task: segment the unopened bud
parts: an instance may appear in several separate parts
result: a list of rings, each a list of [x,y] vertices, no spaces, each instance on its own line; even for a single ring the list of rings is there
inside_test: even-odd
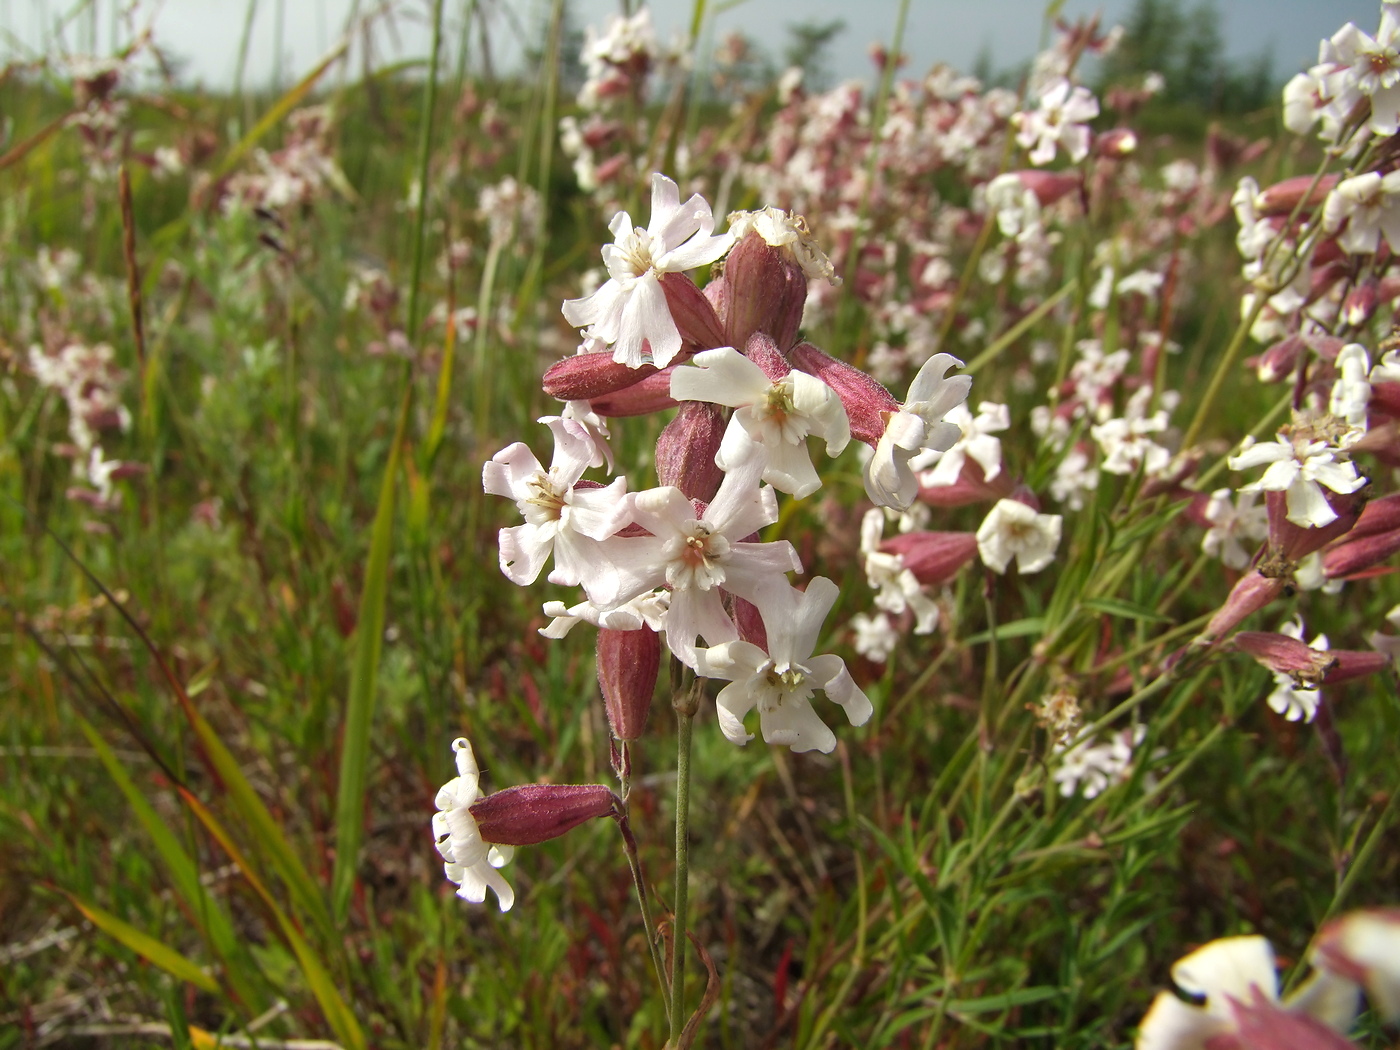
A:
[[[1359,327],[1365,324],[1375,312],[1378,301],[1378,285],[1374,279],[1369,279],[1354,287],[1347,295],[1343,302],[1341,314],[1344,321],[1353,327]]]
[[[901,407],[887,389],[872,377],[848,364],[833,358],[811,344],[804,342],[793,349],[787,356],[792,365],[823,381],[837,393],[847,413],[852,437],[874,447],[886,431],[886,414],[898,411]]]
[[[1350,531],[1355,525],[1368,499],[1364,489],[1348,494],[1324,490],[1323,494],[1337,518],[1327,525],[1318,527],[1299,526],[1287,519],[1286,492],[1274,490],[1266,492],[1270,548],[1287,561],[1295,564],[1307,556]]]
[[[1289,215],[1301,204],[1305,212],[1313,210],[1322,204],[1339,179],[1334,173],[1317,180],[1311,174],[1289,178],[1267,187],[1254,198],[1255,209],[1260,216],[1270,216]]]
[[[661,275],[659,281],[664,292],[669,310],[683,341],[692,344],[699,349],[710,349],[726,345],[722,325],[710,301],[688,276],[682,273],[668,272]]]
[[[1289,580],[1285,576],[1267,577],[1255,571],[1248,573],[1238,581],[1224,603],[1211,620],[1204,631],[1195,641],[1194,645],[1210,645],[1236,628],[1246,617],[1261,609],[1285,593],[1289,586]]]
[[[1382,652],[1371,650],[1332,650],[1331,655],[1335,660],[1323,677],[1322,684],[1332,685],[1381,672],[1391,665],[1391,657]]]
[[[661,486],[675,486],[688,498],[708,502],[715,497],[725,473],[715,463],[726,426],[722,413],[715,405],[704,402],[688,401],[681,404],[676,416],[663,430],[658,439],[656,450],[656,467]]]
[[[902,558],[903,567],[911,572],[921,585],[938,585],[952,579],[962,567],[976,558],[978,546],[975,532],[910,532],[897,535],[882,542],[878,548],[884,552],[897,554]]]
[[[993,502],[1012,497],[1015,490],[1015,483],[1007,471],[1001,471],[990,481],[986,479],[984,470],[976,460],[967,457],[956,481],[952,485],[920,487],[918,497],[921,502],[935,507],[950,508],[988,502]]]
[[[1294,334],[1271,345],[1257,358],[1255,364],[1258,377],[1261,382],[1271,383],[1291,376],[1296,368],[1299,357],[1305,345],[1301,336]]]
[[[534,784],[508,788],[480,799],[470,806],[470,813],[477,823],[482,840],[493,844],[518,846],[535,844],[556,838],[591,819],[613,815],[619,802],[611,790],[602,785],[568,785]]]
[[[1112,159],[1125,157],[1130,155],[1136,151],[1138,144],[1138,138],[1135,132],[1127,128],[1115,128],[1101,134],[1095,142],[1095,151],[1099,156]]]
[[[1033,193],[1042,207],[1049,206],[1079,188],[1082,180],[1077,173],[1031,169],[1014,173],[1025,188]]]
[[[750,230],[732,250],[724,264],[724,279],[728,287],[723,345],[744,346],[755,332],[765,332],[781,347],[790,347],[795,341],[807,295],[807,277],[790,251],[768,244],[756,230]]]
[[[630,386],[592,399],[590,403],[591,410],[602,416],[613,417],[631,417],[649,414],[676,407],[678,403],[670,397],[671,376],[674,365],[659,372],[655,372]]]
[[[1314,649],[1300,639],[1279,633],[1243,631],[1233,637],[1232,644],[1236,649],[1247,654],[1273,673],[1289,675],[1300,686],[1314,687],[1319,684],[1327,670],[1336,663],[1336,654],[1325,650]]]
[[[638,630],[599,630],[596,655],[597,674],[608,718],[614,737],[622,742],[640,739],[648,716],[660,669],[660,641],[656,632],[644,625]]]
[[[614,361],[610,353],[585,353],[562,359],[547,369],[543,379],[543,389],[546,394],[562,401],[589,400],[624,389],[657,372],[655,365],[644,364],[636,368]]]

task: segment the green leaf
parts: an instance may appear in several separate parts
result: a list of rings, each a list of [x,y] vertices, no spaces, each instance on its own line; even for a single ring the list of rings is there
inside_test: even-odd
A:
[[[1053,986],[1034,986],[996,995],[964,1000],[954,1000],[948,1004],[949,1013],[960,1014],[974,1014],[1005,1010],[1058,997],[1063,994],[1063,989]]]
[[[1040,617],[1034,617],[1017,620],[998,626],[995,633],[998,639],[1005,639],[1044,634],[1046,627],[1046,620]],[[963,640],[965,645],[978,645],[990,642],[992,634],[985,631],[970,636]]]
[[[176,977],[212,994],[218,994],[221,990],[217,982],[194,962],[155,938],[139,930],[117,917],[67,891],[62,891],[86,918],[105,933],[156,966]]]
[[[1174,623],[1170,617],[1163,616],[1150,609],[1122,599],[1106,598],[1088,598],[1081,602],[1082,607],[1091,611],[1114,617],[1161,623]]]

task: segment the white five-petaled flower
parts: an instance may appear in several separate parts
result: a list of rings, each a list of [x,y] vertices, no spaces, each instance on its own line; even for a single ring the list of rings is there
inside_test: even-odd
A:
[[[1258,502],[1258,494],[1254,492],[1242,492],[1236,501],[1230,488],[1220,488],[1212,493],[1204,509],[1203,516],[1210,526],[1203,539],[1202,550],[1209,556],[1218,558],[1227,568],[1241,570],[1248,566],[1252,557],[1252,550],[1244,544],[1255,546],[1268,536],[1268,521],[1267,508]]]
[[[1392,251],[1400,250],[1400,170],[1383,176],[1377,172],[1367,172],[1342,181],[1329,193],[1323,208],[1323,226],[1328,233],[1335,233],[1346,223],[1346,227],[1337,237],[1337,243],[1346,252],[1358,254],[1375,254],[1382,232]]]
[[[483,839],[469,807],[480,797],[479,769],[469,742],[463,737],[453,742],[458,776],[439,789],[435,802],[437,810],[432,819],[432,827],[438,850],[444,859],[446,877],[458,886],[457,895],[475,903],[483,903],[488,888],[495,892],[501,912],[509,911],[514,901],[514,891],[497,870],[511,859],[515,847],[488,844]]]
[[[1267,1043],[1251,1042],[1247,1045],[1292,1046],[1349,1046],[1333,1034],[1346,1031],[1355,1019],[1359,1005],[1359,988],[1354,982],[1322,967],[1295,993],[1281,1003],[1273,950],[1261,936],[1239,936],[1214,940],[1177,962],[1171,970],[1173,983],[1202,1005],[1191,1004],[1166,991],[1158,994],[1140,1026],[1135,1050],[1197,1050],[1216,1045],[1243,1045],[1233,1037],[1244,1026],[1273,1036]]]
[[[591,465],[601,464],[603,455],[586,427],[578,421],[561,417],[543,417],[556,439],[551,467],[546,471],[525,443],[516,442],[496,454],[483,468],[483,487],[487,493],[514,499],[526,523],[499,530],[501,569],[508,578],[522,586],[534,582],[552,552],[556,566],[549,576],[551,582],[572,586],[582,583],[588,590],[598,568],[602,543],[627,524],[626,479],[621,476],[604,488],[577,488],[582,473]]]
[[[699,515],[694,504],[675,487],[662,487],[635,494],[633,509],[635,521],[651,535],[619,539],[607,570],[613,582],[612,606],[663,585],[672,592],[665,618],[666,641],[675,656],[693,667],[697,636],[712,645],[738,639],[738,632],[723,604],[720,588],[751,601],[760,588],[776,580],[786,585],[785,573],[802,569],[794,548],[786,541],[763,543],[747,539],[779,518],[773,488],[758,483],[763,461],[757,455],[729,469],[713,501]]]
[[[926,361],[911,383],[905,403],[900,410],[890,413],[873,455],[865,466],[864,477],[866,492],[875,504],[900,510],[910,507],[917,493],[919,483],[908,461],[921,450],[946,451],[962,437],[962,429],[943,419],[955,407],[966,401],[972,377],[963,375],[946,377],[947,370],[963,363],[948,353],[938,353]]]
[[[810,698],[817,689],[843,708],[851,725],[864,725],[873,711],[870,701],[852,679],[843,660],[833,655],[812,655],[824,621],[840,591],[835,582],[818,576],[801,592],[780,580],[766,586],[753,598],[762,615],[767,636],[768,652],[747,641],[734,641],[697,651],[697,672],[703,676],[730,681],[719,693],[716,701],[720,727],[728,740],[742,745],[752,738],[743,725],[744,717],[757,706],[761,733],[766,742],[800,751],[817,750],[828,753],[834,749],[837,737],[812,708]]]
[[[763,369],[731,347],[703,351],[692,359],[695,367],[679,366],[671,375],[670,394],[674,400],[698,400],[735,408],[715,462],[724,470],[758,451],[766,458],[761,480],[800,499],[814,492],[822,486],[807,449],[806,438],[813,434],[825,440],[828,455],[837,456],[850,440],[850,428],[845,410],[837,394],[823,381],[796,369],[777,379],[770,378]]]
[[[1085,123],[1099,115],[1099,104],[1087,87],[1072,85],[1068,79],[1062,76],[1051,81],[1040,95],[1038,109],[1017,114],[1019,126],[1016,142],[1028,150],[1031,163],[1038,166],[1051,162],[1056,155],[1057,145],[1062,145],[1076,164],[1088,154],[1091,133]]]
[[[660,282],[660,274],[684,271],[716,261],[728,251],[733,242],[730,234],[712,235],[714,221],[709,204],[697,194],[681,204],[677,184],[661,174],[652,175],[652,213],[648,228],[633,227],[630,215],[624,211],[615,216],[609,227],[616,240],[601,250],[610,279],[592,295],[563,303],[564,317],[575,327],[588,326],[588,334],[614,347],[613,360],[635,368],[649,362],[665,368],[681,349],[682,340]]]
[[[1227,461],[1231,469],[1242,470],[1268,463],[1268,468],[1258,481],[1242,486],[1239,491],[1286,491],[1287,520],[1304,527],[1320,527],[1331,523],[1337,517],[1322,491],[1323,487],[1342,494],[1356,492],[1367,480],[1358,474],[1353,463],[1337,461],[1338,449],[1321,440],[1300,436],[1289,441],[1281,431],[1279,440],[1257,444],[1248,437],[1238,454]]]
[[[1320,691],[1317,687],[1309,688],[1300,685],[1290,674],[1274,671],[1275,687],[1267,700],[1268,706],[1289,721],[1313,722],[1320,702]],[[1301,640],[1304,633],[1304,626],[1300,616],[1280,627],[1279,633],[1289,637]],[[1327,652],[1330,642],[1325,634],[1319,634],[1308,644],[1311,649]]]
[[[883,533],[885,513],[881,508],[871,508],[862,518],[860,547],[868,583],[878,591],[874,602],[877,608],[897,616],[908,610],[916,616],[915,635],[930,635],[937,627],[939,612],[936,602],[929,596],[912,571],[905,567],[903,555],[879,549]]]
[[[1140,724],[1112,734],[1108,743],[1092,744],[1092,737],[1068,747],[1062,743],[1056,744],[1055,753],[1061,761],[1053,774],[1053,779],[1059,786],[1061,795],[1068,798],[1078,794],[1087,799],[1093,799],[1109,788],[1126,780],[1132,770],[1133,751],[1145,738],[1147,726]]]
[[[995,434],[1010,428],[1009,406],[988,402],[981,402],[975,417],[965,404],[957,405],[946,414],[945,421],[957,425],[961,432],[960,438],[945,452],[932,451],[921,453],[910,461],[911,468],[918,470],[932,463],[932,467],[919,473],[918,480],[922,487],[944,487],[956,484],[969,457],[981,466],[985,480],[989,481],[998,476],[1002,468],[1002,442]]]
[[[1022,574],[1037,572],[1048,566],[1054,559],[1061,537],[1062,518],[1058,515],[1042,514],[1015,499],[1000,499],[978,529],[976,535],[980,557],[987,566],[999,574],[1004,574],[1014,556]]]

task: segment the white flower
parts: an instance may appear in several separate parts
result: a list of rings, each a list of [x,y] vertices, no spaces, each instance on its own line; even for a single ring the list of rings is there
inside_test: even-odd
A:
[[[549,581],[569,586],[583,583],[588,590],[596,577],[603,551],[601,543],[627,524],[626,479],[620,476],[605,488],[576,488],[583,472],[596,459],[601,464],[601,453],[586,428],[575,420],[558,417],[544,417],[557,442],[551,466],[546,472],[527,445],[517,442],[498,452],[483,468],[483,487],[487,493],[514,499],[526,523],[499,530],[501,572],[521,586],[534,582],[552,552],[556,564]]]
[[[899,635],[887,614],[880,612],[872,616],[858,612],[849,623],[854,634],[853,647],[858,654],[876,663],[885,663],[898,644]]]
[[[1303,688],[1291,675],[1274,671],[1275,687],[1267,701],[1269,707],[1288,721],[1302,721],[1311,723],[1316,715],[1321,696],[1319,688]],[[1280,634],[1302,640],[1304,628],[1301,616],[1280,627]],[[1328,637],[1320,634],[1308,646],[1314,650],[1325,651],[1329,649]]]
[[[917,495],[918,482],[908,461],[921,450],[947,451],[963,433],[957,425],[943,421],[947,413],[966,400],[971,384],[971,376],[944,377],[949,368],[963,363],[948,353],[938,353],[925,362],[911,383],[904,406],[887,418],[886,428],[864,470],[865,490],[875,504],[901,510],[907,508]]]
[[[1150,416],[1132,415],[1108,420],[1091,428],[1091,436],[1099,445],[1105,456],[1102,469],[1110,473],[1125,475],[1134,473],[1141,467],[1148,476],[1159,473],[1167,467],[1171,459],[1171,451],[1152,440],[1149,435],[1166,431],[1168,418],[1165,410],[1160,410]]]
[[[437,810],[432,819],[432,827],[437,847],[445,862],[444,870],[447,878],[458,886],[457,895],[475,903],[483,903],[488,888],[495,892],[501,912],[509,911],[514,902],[514,891],[497,870],[511,859],[514,847],[491,845],[482,840],[476,821],[469,808],[480,796],[478,767],[469,741],[459,737],[452,745],[455,752],[458,776],[439,789],[435,802]]]
[[[1038,110],[1018,115],[1017,143],[1028,150],[1031,163],[1038,166],[1049,163],[1055,158],[1057,145],[1063,145],[1072,160],[1077,163],[1088,154],[1091,133],[1084,123],[1100,114],[1098,102],[1087,88],[1073,85],[1061,75],[1050,81],[1040,96]]]
[[[729,235],[711,236],[714,223],[710,205],[697,194],[680,204],[678,185],[661,174],[652,175],[652,214],[648,228],[633,227],[627,211],[617,213],[609,227],[616,241],[601,250],[610,279],[592,295],[563,303],[564,317],[575,327],[590,326],[589,334],[614,347],[614,360],[634,368],[648,362],[664,368],[681,349],[682,341],[660,282],[660,274],[687,270],[715,261],[727,252],[733,241]]]
[[[984,564],[999,574],[1004,573],[1013,557],[1017,559],[1020,573],[1025,574],[1039,571],[1053,562],[1061,537],[1062,518],[1058,515],[1041,514],[1017,500],[1000,499],[978,529],[976,535],[979,553]]]
[[[1342,348],[1334,362],[1338,375],[1331,392],[1329,410],[1332,415],[1345,420],[1352,427],[1362,431],[1366,431],[1368,419],[1368,407],[1371,394],[1369,357],[1364,347],[1358,343],[1349,343]]]
[[[1124,781],[1131,771],[1133,751],[1146,735],[1146,725],[1140,724],[1114,734],[1106,744],[1091,745],[1089,738],[1068,748],[1058,743],[1054,750],[1061,762],[1052,776],[1064,798],[1078,794],[1087,799],[1093,799],[1109,787]]]
[[[634,518],[651,536],[620,539],[608,570],[615,582],[613,605],[665,584],[672,592],[665,622],[668,646],[679,659],[693,666],[697,636],[712,645],[738,639],[738,632],[723,605],[721,588],[751,601],[766,586],[780,581],[786,587],[785,572],[802,570],[795,551],[787,540],[769,543],[747,542],[747,538],[778,519],[776,497],[772,488],[758,484],[763,461],[756,456],[730,469],[702,516],[677,487],[661,487],[634,495]]]
[[[911,469],[919,470],[930,462],[935,465],[919,474],[918,480],[922,487],[944,487],[957,483],[967,458],[975,460],[982,468],[985,479],[989,481],[1001,473],[1002,448],[1000,439],[992,435],[1010,428],[1009,408],[1005,405],[982,401],[975,418],[965,404],[957,405],[946,414],[945,421],[959,426],[962,435],[950,448],[941,453],[935,450],[922,453],[910,460]]]
[[[1334,233],[1346,222],[1346,228],[1337,238],[1338,245],[1346,252],[1358,254],[1375,254],[1382,231],[1392,251],[1400,250],[1400,170],[1383,176],[1376,172],[1369,172],[1341,181],[1329,194],[1323,208],[1323,226],[1327,232]]]
[[[1077,446],[1069,451],[1056,467],[1055,474],[1050,483],[1050,493],[1053,499],[1064,504],[1071,510],[1080,510],[1084,507],[1086,493],[1093,491],[1098,487],[1099,471],[1093,466],[1090,455],[1084,448]]]
[[[1321,967],[1289,1000],[1281,1002],[1273,952],[1265,937],[1240,936],[1214,940],[1177,962],[1171,970],[1173,982],[1196,1002],[1187,1002],[1168,992],[1160,992],[1140,1025],[1135,1050],[1200,1050],[1209,1045],[1241,1045],[1234,1036],[1242,1014],[1250,1017],[1256,1025],[1264,1022],[1275,1034],[1270,1046],[1313,1045],[1349,1045],[1344,1040],[1336,1044],[1323,1041],[1327,1033],[1311,1028],[1303,1016],[1318,1021],[1339,1032],[1345,1032],[1355,1019],[1359,1004],[1359,988],[1351,981]],[[1289,1038],[1301,1034],[1307,1043],[1298,1043]]]
[[[1252,551],[1245,546],[1246,542],[1256,545],[1268,537],[1268,521],[1267,508],[1258,502],[1258,494],[1254,492],[1242,493],[1235,501],[1231,488],[1219,488],[1212,493],[1204,510],[1204,518],[1210,525],[1203,539],[1202,548],[1207,555],[1217,558],[1228,568],[1240,570],[1248,566],[1252,557]]]
[[[806,437],[813,434],[825,440],[828,455],[838,455],[850,440],[849,422],[839,397],[826,383],[803,372],[794,370],[774,381],[759,366],[731,347],[707,350],[693,357],[694,367],[680,366],[671,374],[670,393],[674,400],[699,400],[735,408],[715,462],[724,470],[753,454],[755,443],[766,459],[761,480],[800,499],[814,492],[822,486],[807,449]]]
[[[1265,443],[1256,443],[1247,438],[1238,455],[1227,460],[1231,469],[1242,470],[1268,463],[1268,468],[1259,480],[1241,487],[1239,491],[1283,491],[1287,493],[1287,519],[1297,525],[1307,527],[1320,527],[1331,523],[1337,516],[1328,503],[1322,491],[1323,487],[1342,494],[1355,492],[1366,483],[1366,479],[1358,475],[1354,463],[1336,461],[1337,450],[1321,440],[1312,440],[1304,435],[1291,440],[1280,439]]]
[[[763,616],[769,652],[747,641],[735,641],[697,651],[697,671],[701,676],[729,680],[716,699],[720,726],[727,739],[741,745],[753,738],[742,725],[746,714],[758,707],[761,733],[767,743],[791,747],[793,751],[819,750],[827,754],[835,748],[836,736],[811,707],[810,699],[815,689],[824,691],[828,699],[842,706],[851,725],[863,725],[874,711],[869,700],[852,679],[843,660],[833,655],[812,655],[826,616],[840,593],[836,583],[818,576],[801,592],[783,582],[764,588],[754,600]]]
[[[936,629],[939,613],[938,606],[926,593],[912,571],[905,568],[903,557],[896,553],[881,551],[879,547],[883,531],[885,511],[879,508],[872,508],[863,516],[861,531],[861,551],[868,582],[878,592],[875,599],[876,607],[895,616],[901,615],[907,610],[912,611],[916,618],[915,634],[924,635],[930,634]]]
[[[1375,649],[1388,657],[1393,662],[1400,658],[1400,635],[1392,635],[1379,632],[1373,632],[1368,639],[1370,645]],[[1394,627],[1400,630],[1400,605],[1396,605],[1387,613],[1385,619]]]
[[[563,601],[551,601],[544,603],[542,611],[552,622],[538,631],[542,636],[553,639],[564,638],[579,622],[586,622],[595,627],[611,630],[636,630],[646,626],[657,632],[664,631],[664,617],[670,603],[670,592],[664,590],[648,591],[614,608],[601,608],[589,600],[569,607]]]

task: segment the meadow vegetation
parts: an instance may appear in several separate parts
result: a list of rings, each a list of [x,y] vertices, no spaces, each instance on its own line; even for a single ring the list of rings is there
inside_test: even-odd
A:
[[[1376,27],[1341,29],[1312,70],[1243,113],[1148,66],[1168,5],[1143,4],[1126,44],[1105,25],[1047,21],[1047,47],[1009,87],[898,62],[908,3],[867,84],[824,85],[769,65],[750,39],[711,41],[701,0],[689,51],[658,44],[643,9],[575,37],[560,2],[549,4],[528,78],[492,69],[473,46],[479,7],[435,2],[434,55],[410,65],[352,68],[343,46],[282,92],[195,92],[163,77],[160,44],[132,14],[118,53],[17,58],[0,75],[0,1050],[52,1046],[300,1047],[1172,1047],[1393,1045],[1399,1001],[1396,851],[1400,528],[1400,364],[1393,324],[1400,293],[1400,30],[1393,4]],[[731,547],[788,543],[802,570],[757,583],[716,576],[714,617],[687,633],[675,611],[692,581],[671,570],[628,591],[619,583],[679,499],[688,540],[751,465],[752,501],[774,511]],[[549,584],[500,553],[521,518],[506,489],[549,460],[542,418],[558,415],[554,467],[580,457],[559,501],[600,499],[612,467],[631,480],[612,527]],[[1178,958],[1218,938],[1252,933],[1273,943],[1282,982],[1232,1014],[1218,985],[1176,981],[1215,1013],[1179,1001],[1176,1037],[1138,1029]],[[809,444],[816,486],[753,451],[765,423],[730,438],[749,400],[712,409],[697,392],[756,360],[786,421],[807,389],[834,430]],[[430,827],[435,809],[470,821],[474,843],[523,844],[484,906],[454,896]],[[745,653],[768,654],[746,729],[715,698]],[[453,738],[470,739],[486,796],[454,779]],[[1329,1013],[1287,993],[1334,976],[1345,985]],[[783,633],[829,597],[813,651]],[[634,674],[660,627],[669,649],[642,687]],[[641,710],[642,728],[623,733],[608,688]],[[379,9],[358,17],[347,41],[389,31]],[[654,294],[662,306],[642,323],[619,303]],[[676,849],[677,798],[688,795],[688,851]],[[1361,923],[1389,957],[1356,949]]]

